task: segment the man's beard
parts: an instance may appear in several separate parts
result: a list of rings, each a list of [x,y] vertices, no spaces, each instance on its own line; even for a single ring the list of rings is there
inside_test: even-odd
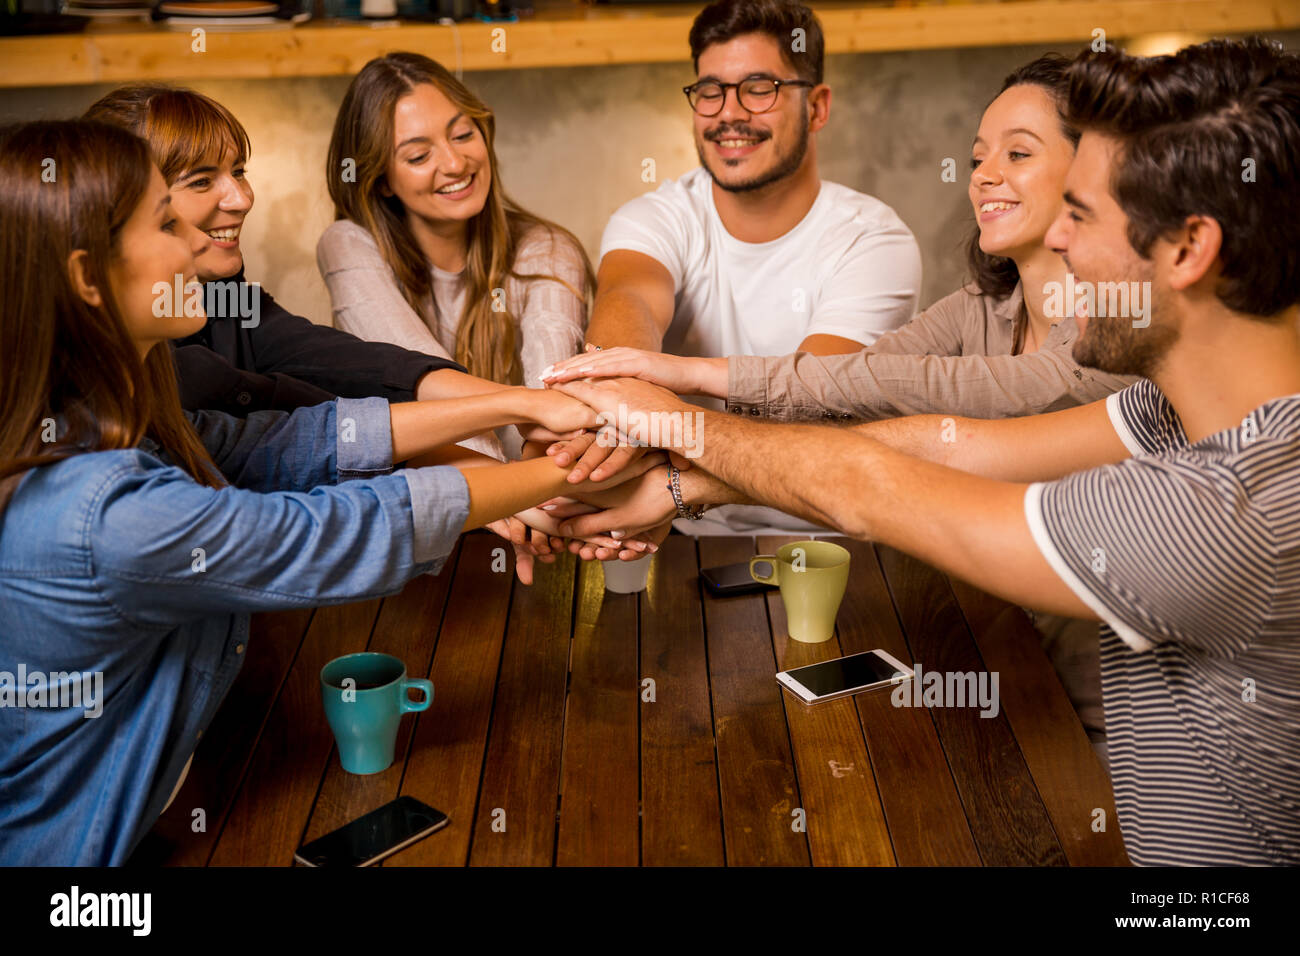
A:
[[[784,156],[778,156],[774,166],[768,171],[752,179],[736,183],[723,182],[713,171],[706,160],[702,142],[697,144],[697,152],[701,165],[707,169],[714,182],[721,188],[729,192],[737,193],[757,190],[790,176],[799,168],[807,151],[809,136],[807,120],[807,107],[806,103],[801,106],[799,125],[799,138]]]
[[[1081,365],[1116,375],[1132,375],[1149,378],[1179,338],[1179,329],[1168,317],[1162,303],[1153,292],[1150,303],[1150,325],[1134,329],[1131,317],[1089,317],[1083,335],[1075,341],[1072,350],[1073,359]]]

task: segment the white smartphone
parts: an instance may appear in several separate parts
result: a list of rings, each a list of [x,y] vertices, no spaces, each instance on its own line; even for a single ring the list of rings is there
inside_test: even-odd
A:
[[[805,705],[851,695],[883,686],[893,686],[905,680],[913,679],[913,670],[883,650],[878,649],[781,672],[776,675],[778,682]]]

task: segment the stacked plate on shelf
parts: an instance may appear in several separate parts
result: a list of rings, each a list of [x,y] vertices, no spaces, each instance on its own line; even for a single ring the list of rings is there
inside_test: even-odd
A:
[[[66,13],[98,19],[148,19],[152,8],[141,0],[68,0]]]
[[[276,16],[282,4],[266,0],[165,0],[157,6],[157,16],[165,25],[179,29],[189,29],[196,26],[217,27],[224,29],[287,27],[310,17],[310,13],[303,13],[288,19]]]

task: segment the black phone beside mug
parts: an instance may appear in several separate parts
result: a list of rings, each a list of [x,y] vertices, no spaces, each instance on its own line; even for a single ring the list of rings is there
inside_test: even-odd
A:
[[[409,796],[401,797],[299,848],[295,855],[296,862],[315,867],[359,867],[368,866],[416,842],[446,825],[449,821],[447,815]]]
[[[700,576],[711,594],[718,596],[727,596],[761,592],[771,590],[772,586],[756,581],[750,574],[748,562],[744,562],[700,570]]]

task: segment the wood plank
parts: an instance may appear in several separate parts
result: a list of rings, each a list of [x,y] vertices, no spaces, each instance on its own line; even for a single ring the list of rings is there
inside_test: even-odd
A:
[[[505,572],[493,571],[494,551],[504,545],[495,535],[484,533],[463,535],[458,564],[429,676],[435,686],[434,704],[419,717],[400,790],[448,814],[450,821],[440,832],[390,857],[384,866],[462,865],[466,864],[484,761],[488,731],[514,574],[507,559]]]
[[[269,717],[211,859],[211,865],[289,866],[301,841],[333,744],[333,736],[324,716],[319,679],[321,668],[334,657],[365,650],[381,601],[373,600],[317,609],[300,652]]]
[[[893,706],[890,691],[856,695],[854,699],[863,728],[896,859],[900,865],[979,865],[980,860],[959,794],[933,721],[923,709]],[[851,552],[852,569],[838,621],[839,641],[845,655],[881,648],[909,666],[913,662],[872,544],[839,537],[833,539]]]
[[[605,865],[636,866],[639,861],[639,772],[638,595],[609,593],[604,590],[603,568],[592,562],[583,562],[579,568],[561,772],[561,796],[556,865]]]
[[[995,716],[983,717],[978,705],[928,707],[951,767],[977,846],[985,865],[1066,865],[1066,859],[1005,716],[999,709]],[[893,548],[878,545],[877,552],[915,662],[924,673],[979,673],[986,670],[944,574]]]
[[[562,740],[576,562],[574,555],[564,554],[553,564],[536,563],[532,587],[515,586],[492,717],[480,803],[484,808],[504,808],[508,825],[504,831],[493,831],[491,813],[480,812],[474,826],[470,860],[472,865],[550,866],[554,858]]]
[[[131,864],[201,866],[207,863],[268,716],[306,634],[314,609],[303,609],[252,615],[245,661],[235,681],[200,741],[184,786],[133,855]],[[198,822],[193,814],[197,808],[205,812]],[[204,828],[195,832],[196,823]]]
[[[698,8],[675,4],[594,7],[564,4],[539,8],[535,17],[513,24],[458,23],[454,32],[441,25],[401,22],[312,21],[295,28],[226,32],[207,30],[203,55],[193,53],[191,33],[136,23],[95,23],[83,34],[0,38],[0,86],[14,87],[172,79],[253,78],[354,75],[368,59],[396,50],[417,49],[445,64],[459,63],[465,71],[688,61],[687,35]],[[1288,0],[1023,0],[1019,2],[931,5],[830,2],[815,4],[825,35],[826,54],[1027,44],[1080,45],[1089,39],[1092,25],[1104,27],[1111,39],[1174,31],[1215,35],[1300,28],[1300,6]]]
[[[367,650],[395,656],[406,663],[408,677],[426,677],[429,671],[448,594],[459,554],[459,542],[437,576],[422,575],[412,580],[400,594],[383,600]],[[344,770],[334,748],[303,839],[304,843],[326,834],[396,798],[404,770],[410,742],[419,713],[401,719],[395,746],[395,761],[387,770],[373,774],[353,774]]]
[[[312,21],[295,28],[225,32],[208,29],[203,55],[194,54],[190,33],[142,24],[99,25],[81,34],[0,39],[0,88],[75,83],[121,83],[152,79],[272,78],[355,75],[369,60],[396,51],[415,49],[449,66],[459,62],[465,71],[607,64],[625,62],[689,62],[688,35],[691,19],[675,6],[673,15],[629,45],[626,14],[586,19],[538,20],[507,24],[460,22],[455,33],[443,26],[417,22],[372,24],[353,21]]]
[[[793,811],[801,805],[780,690],[773,676],[777,672],[764,596],[760,594],[718,597],[706,593],[703,598],[727,862],[732,865],[809,865],[810,857],[806,833],[793,830]],[[754,553],[753,539],[736,537],[701,537],[698,541],[701,568],[747,561]]]
[[[641,789],[642,811],[641,864],[647,866],[721,866],[725,861],[717,767],[695,538],[673,533],[664,540],[647,589],[640,602],[641,678],[654,680],[654,701],[641,700]]]
[[[987,667],[999,671],[1002,708],[1006,714],[1070,865],[1128,866],[1109,779],[1041,644],[1041,637],[1022,610],[953,577],[950,583]],[[1098,808],[1102,811],[1106,829],[1094,833],[1093,824]]]
[[[813,863],[817,865],[894,866],[895,859],[855,702],[849,697],[808,706],[787,692],[781,691],[797,773]],[[785,610],[779,589],[766,594],[777,667],[782,670],[809,665],[843,656],[837,637],[820,644],[801,643],[789,636]],[[785,543],[806,539],[801,536],[759,536],[756,551],[772,555]]]

